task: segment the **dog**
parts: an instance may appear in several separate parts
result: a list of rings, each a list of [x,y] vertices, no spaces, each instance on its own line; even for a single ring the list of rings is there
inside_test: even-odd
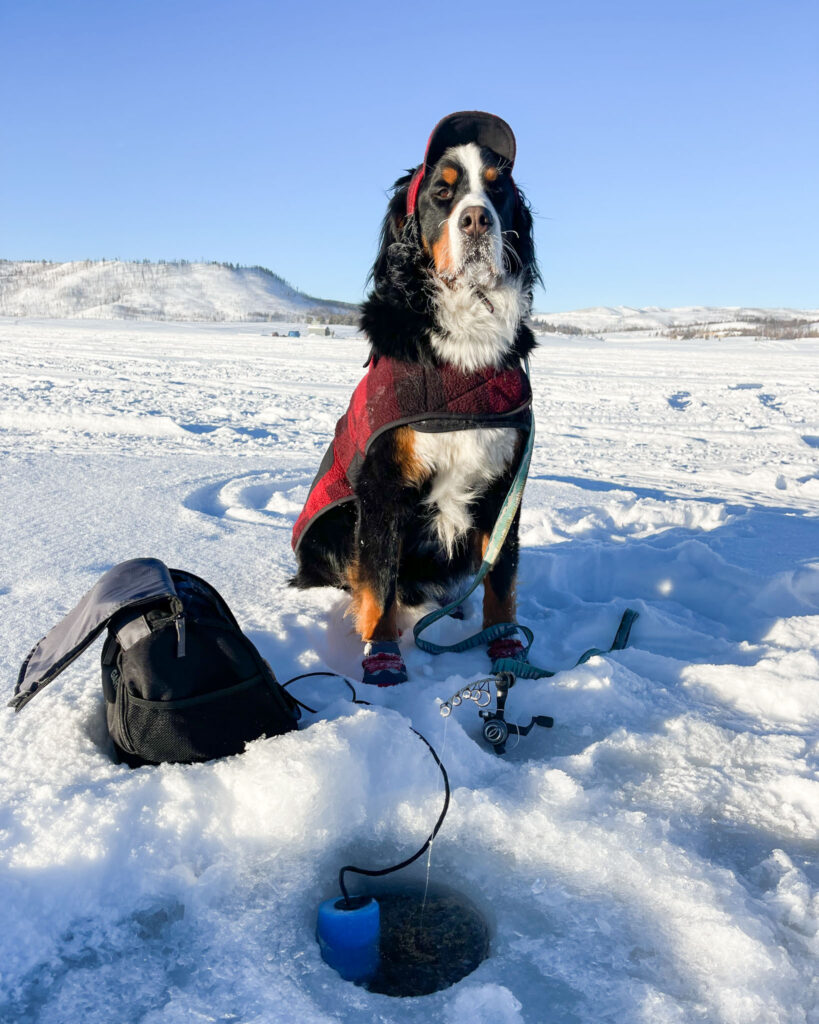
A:
[[[516,155],[515,137],[506,121],[485,112],[467,111],[448,115],[432,130],[423,163],[395,181],[370,277],[371,289],[362,307],[361,326],[371,343],[368,370],[339,426],[293,534],[299,570],[290,582],[295,587],[334,586],[351,592],[350,612],[364,644],[364,681],[385,686],[408,678],[398,644],[398,608],[432,601],[444,606],[480,562],[498,513],[516,472],[528,424],[531,393],[520,363],[536,344],[528,321],[534,285],[540,278],[534,247],[531,209],[510,175]],[[514,621],[518,547],[517,516],[495,565],[484,581],[483,626]],[[515,639],[501,638],[489,646],[490,659],[516,654],[522,645]]]

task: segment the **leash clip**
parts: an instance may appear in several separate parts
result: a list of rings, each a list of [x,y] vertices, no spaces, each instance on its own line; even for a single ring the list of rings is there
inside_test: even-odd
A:
[[[490,313],[494,314],[495,310],[494,306],[482,290],[476,288],[475,294],[486,307]]]

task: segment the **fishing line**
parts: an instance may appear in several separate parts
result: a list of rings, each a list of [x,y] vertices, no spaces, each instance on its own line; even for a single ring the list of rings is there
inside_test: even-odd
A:
[[[423,921],[427,900],[429,887],[431,868],[431,860],[433,843],[431,840],[428,850],[425,885],[421,909],[421,924],[423,927]],[[444,726],[444,733],[442,743],[442,748],[441,759],[446,755],[448,722],[445,717]]]

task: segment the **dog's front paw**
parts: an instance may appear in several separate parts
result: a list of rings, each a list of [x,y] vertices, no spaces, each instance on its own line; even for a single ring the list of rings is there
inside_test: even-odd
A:
[[[367,641],[365,645],[362,665],[364,672],[362,682],[383,687],[392,686],[407,681],[408,677],[406,668],[397,641]]]
[[[503,636],[495,639],[488,645],[487,652],[494,668],[494,664],[499,660],[506,659],[525,660],[525,650],[523,644],[517,637],[511,636]]]

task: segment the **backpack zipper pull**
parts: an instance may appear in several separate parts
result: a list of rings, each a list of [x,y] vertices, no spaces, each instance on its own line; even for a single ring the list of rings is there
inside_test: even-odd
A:
[[[185,647],[185,616],[180,613],[175,616],[174,620],[176,629],[177,639],[177,658],[185,657],[186,652]]]

